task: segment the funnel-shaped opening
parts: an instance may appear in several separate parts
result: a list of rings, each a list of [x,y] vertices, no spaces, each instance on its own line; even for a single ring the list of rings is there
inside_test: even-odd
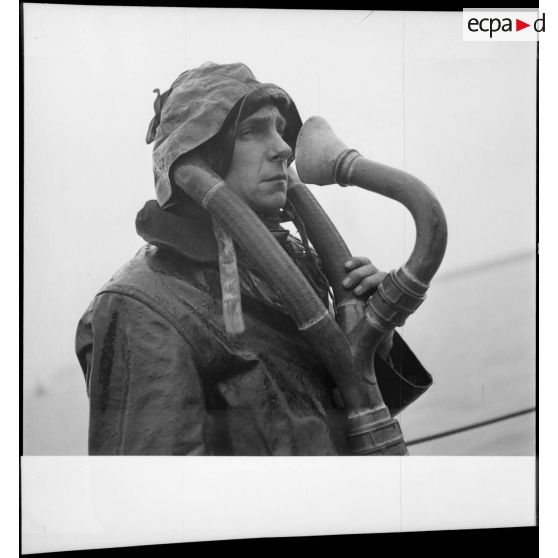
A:
[[[304,123],[299,133],[296,145],[295,157],[297,172],[303,182],[318,185],[327,185],[335,183],[335,168],[337,159],[342,152],[347,150],[347,146],[337,137],[325,119],[314,115]]]

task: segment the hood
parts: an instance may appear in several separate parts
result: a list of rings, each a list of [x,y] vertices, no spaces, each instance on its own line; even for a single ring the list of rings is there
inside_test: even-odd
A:
[[[180,156],[190,152],[210,139],[218,133],[229,114],[250,92],[278,89],[284,93],[290,101],[286,110],[287,130],[284,138],[294,151],[297,136],[302,123],[296,107],[286,92],[276,85],[260,83],[249,68],[242,63],[218,64],[208,62],[199,67],[182,73],[165,93],[159,94],[154,104],[155,115],[150,124],[146,139],[147,144],[154,142],[153,153],[153,165],[157,200],[162,207],[170,200],[173,189],[170,178],[170,171],[173,164]]]

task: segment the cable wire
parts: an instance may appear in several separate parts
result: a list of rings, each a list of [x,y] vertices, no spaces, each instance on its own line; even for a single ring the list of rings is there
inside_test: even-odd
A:
[[[453,435],[470,430],[513,418],[536,411],[535,407],[531,408],[525,409],[504,415],[458,428],[423,437],[406,442],[407,446],[413,445]]]

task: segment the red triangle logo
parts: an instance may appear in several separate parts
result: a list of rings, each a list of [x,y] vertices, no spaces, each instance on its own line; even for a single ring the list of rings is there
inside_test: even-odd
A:
[[[519,31],[526,28],[530,26],[530,24],[526,23],[523,21],[519,19],[516,19],[516,31]]]

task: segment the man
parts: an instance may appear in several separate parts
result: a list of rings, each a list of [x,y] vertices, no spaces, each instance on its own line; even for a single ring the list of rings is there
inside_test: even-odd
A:
[[[147,143],[154,141],[154,167],[157,201],[148,202],[138,215],[135,228],[148,243],[97,294],[78,325],[76,351],[85,376],[90,403],[89,454],[226,455],[348,455],[343,404],[329,375],[297,328],[281,297],[269,283],[253,257],[236,246],[244,331],[235,336],[227,330],[222,301],[227,286],[219,270],[220,249],[211,216],[185,193],[174,179],[177,168],[193,153],[200,157],[250,209],[254,211],[297,266],[327,309],[330,289],[318,257],[309,244],[302,219],[289,202],[287,174],[301,121],[291,97],[276,85],[260,84],[244,64],[208,64],[182,74],[155,103],[155,116],[148,130]],[[385,338],[376,359],[376,372],[387,405],[395,415],[430,386],[431,378],[397,335]],[[352,258],[347,263],[346,288],[367,299],[384,277],[366,258]],[[301,235],[300,242],[280,224],[292,220]],[[224,225],[234,230],[235,221]]]

